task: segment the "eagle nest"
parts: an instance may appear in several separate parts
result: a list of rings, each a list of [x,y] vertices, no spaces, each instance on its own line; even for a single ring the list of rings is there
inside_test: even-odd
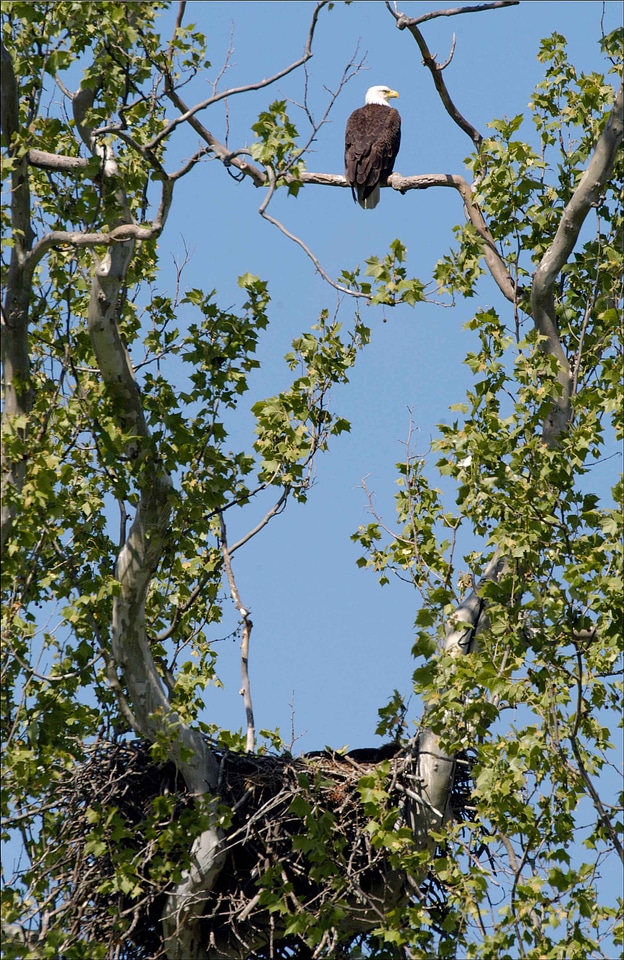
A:
[[[340,943],[358,944],[363,926],[350,924],[349,909],[361,912],[390,885],[402,903],[416,896],[427,904],[434,926],[444,918],[445,890],[432,873],[418,886],[392,872],[386,849],[373,843],[361,791],[362,777],[378,777],[387,794],[386,807],[395,811],[395,827],[409,825],[410,781],[415,769],[414,751],[388,744],[382,748],[340,754],[327,751],[296,758],[289,755],[253,755],[214,750],[221,766],[219,800],[224,813],[227,859],[205,907],[204,941],[217,957],[224,930],[228,931],[228,954],[239,945],[239,956],[258,958],[297,956],[317,956],[304,950],[306,924],[341,929]],[[100,741],[89,748],[87,757],[60,786],[55,797],[56,823],[38,867],[50,875],[59,894],[57,920],[63,931],[61,955],[79,943],[96,944],[115,960],[156,960],[164,955],[161,919],[173,867],[187,865],[194,814],[193,803],[173,765],[154,763],[147,743]],[[459,757],[450,801],[455,818],[466,819],[470,793],[470,763]],[[324,955],[341,956],[341,948],[330,940],[324,944]],[[295,916],[301,919],[300,936],[285,930]],[[247,951],[248,943],[265,945]]]

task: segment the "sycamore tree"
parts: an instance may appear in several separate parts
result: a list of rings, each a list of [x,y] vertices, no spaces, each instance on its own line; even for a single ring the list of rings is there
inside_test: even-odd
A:
[[[270,212],[275,192],[345,188],[341,171],[312,172],[305,166],[311,137],[300,137],[283,100],[268,101],[246,143],[231,148],[205,125],[214,104],[266,88],[306,67],[318,30],[331,28],[331,3],[314,6],[302,56],[248,87],[227,89],[217,80],[201,103],[184,100],[187,81],[208,71],[204,38],[178,5],[173,34],[162,37],[158,17],[166,3],[4,3],[2,25],[2,130],[4,189],[2,502],[4,837],[21,843],[22,857],[4,879],[3,942],[5,957],[115,957],[190,960],[221,957],[606,957],[617,941],[617,910],[599,885],[623,850],[613,786],[618,700],[618,641],[622,604],[617,508],[593,491],[590,467],[621,432],[621,253],[622,93],[613,81],[621,60],[621,34],[600,37],[606,75],[576,73],[560,34],[544,39],[539,54],[545,70],[526,115],[492,121],[487,138],[460,113],[421,28],[428,19],[512,5],[502,2],[406,17],[388,4],[388,24],[430,74],[447,117],[470,138],[469,178],[454,172],[388,178],[408,206],[415,190],[454,189],[465,212],[449,253],[441,249],[433,278],[412,275],[403,242],[332,277],[304,238],[295,236]],[[396,531],[377,519],[357,530],[362,565],[409,580],[418,591],[414,684],[424,709],[417,737],[404,736],[400,696],[379,710],[386,750],[293,757],[269,730],[258,749],[247,664],[252,621],[237,589],[235,555],[255,536],[271,537],[271,519],[309,495],[316,457],[349,425],[330,404],[331,387],[344,383],[370,337],[360,307],[418,308],[432,285],[452,299],[474,298],[486,270],[501,294],[496,305],[476,309],[468,325],[479,343],[466,357],[472,384],[424,458],[409,449],[400,470]],[[185,287],[183,270],[173,294],[159,290],[160,242],[181,181],[208,156],[266,191],[259,213],[299,244],[342,302],[340,323],[329,307],[292,342],[290,387],[268,399],[247,395],[257,349],[271,318],[270,283],[249,273],[240,277],[240,305],[223,307],[216,291]],[[246,729],[242,736],[220,729],[205,716],[204,691],[219,674],[214,636],[228,594],[239,612]],[[227,426],[245,404],[257,423],[254,449],[231,451]],[[269,493],[274,497],[263,519],[233,544],[228,519]],[[175,165],[175,139],[189,126],[198,140],[197,152]],[[440,475],[454,482],[451,501],[436,487]],[[459,527],[470,552],[456,556]]]

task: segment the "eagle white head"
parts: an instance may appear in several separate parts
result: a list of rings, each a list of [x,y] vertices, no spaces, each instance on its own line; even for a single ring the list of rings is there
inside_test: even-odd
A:
[[[396,91],[384,85],[379,85],[368,88],[365,98],[365,104],[375,104],[389,106],[388,99],[399,98],[399,93]]]

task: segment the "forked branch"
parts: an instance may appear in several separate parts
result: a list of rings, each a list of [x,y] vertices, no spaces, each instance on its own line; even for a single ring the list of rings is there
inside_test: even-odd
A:
[[[470,13],[509,6],[518,4],[518,0],[500,0],[500,2],[488,3],[429,13],[417,18],[411,18],[399,12],[388,3],[386,5],[395,19],[398,30],[408,30],[412,35],[417,43],[422,56],[423,64],[429,69],[436,89],[447,112],[452,119],[472,140],[477,150],[479,151],[483,138],[480,133],[460,112],[453,102],[443,77],[443,72],[448,63],[441,64],[436,62],[435,55],[432,55],[422,33],[419,28],[419,24],[441,16],[452,16],[464,13]]]

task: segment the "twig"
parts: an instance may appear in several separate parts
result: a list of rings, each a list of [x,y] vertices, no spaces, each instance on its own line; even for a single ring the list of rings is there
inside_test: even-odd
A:
[[[471,186],[462,176],[455,174],[425,174],[410,176],[393,173],[382,187],[389,187],[403,194],[410,190],[419,190],[440,187],[449,187],[457,190],[463,200],[466,215],[484,244],[484,258],[492,276],[505,298],[515,304],[521,292],[512,279],[504,259],[498,250],[479,207],[474,203]],[[304,171],[300,176],[300,182],[345,188],[349,186],[343,175]],[[341,292],[344,288],[329,279],[314,256],[300,239],[290,234],[282,224],[263,213],[264,217],[274,223],[288,237],[298,243],[311,259],[323,277]],[[350,290],[346,290],[351,295],[359,295]]]
[[[448,58],[444,63],[439,65],[439,70],[442,71],[448,67],[452,61],[454,55],[456,43],[456,36],[457,35],[453,34],[451,50]]]
[[[280,179],[287,174],[292,164],[297,162],[301,157],[307,154],[323,125],[327,123],[331,110],[346,84],[356,76],[364,67],[365,57],[356,64],[355,60],[358,50],[357,46],[351,59],[344,69],[337,88],[334,92],[325,86],[324,88],[331,96],[319,122],[315,121],[308,104],[308,78],[307,67],[303,66],[305,76],[303,105],[292,101],[299,109],[303,110],[312,129],[306,142],[297,150],[296,154],[280,173]]]
[[[317,258],[303,240],[290,232],[282,223],[268,214],[266,210],[275,191],[275,174],[271,168],[267,166],[266,170],[269,181],[269,189],[258,211],[262,217],[275,226],[289,239],[296,243],[312,261],[317,271],[329,285],[340,292],[356,298],[362,298],[370,301],[370,295],[350,289],[334,281],[323,268]],[[344,180],[344,176],[339,179]]]
[[[582,684],[583,672],[583,662],[581,653],[577,650],[576,656],[577,660],[577,672],[575,677],[577,692],[577,699],[573,729],[569,736],[570,742],[580,775],[592,800],[599,819],[605,831],[624,864],[624,848],[598,794],[583,761],[578,744],[577,735],[583,712],[583,688]]]
[[[167,52],[167,59],[171,62],[174,52],[174,43],[177,32],[180,30],[183,21],[186,5],[186,0],[180,0],[178,7],[174,29]]]
[[[271,216],[264,210],[260,209],[261,216],[266,220],[275,226],[289,239],[298,245],[310,259],[314,265],[316,270],[329,285],[339,292],[356,298],[360,298],[368,301],[371,299],[370,295],[362,292],[353,290],[342,285],[333,280],[321,265],[319,261],[304,241],[291,232],[279,221]]]
[[[279,499],[267,513],[263,519],[250,531],[229,549],[229,553],[230,557],[237,550],[250,540],[266,526],[271,519],[283,511],[290,492],[290,487],[285,487]]]

